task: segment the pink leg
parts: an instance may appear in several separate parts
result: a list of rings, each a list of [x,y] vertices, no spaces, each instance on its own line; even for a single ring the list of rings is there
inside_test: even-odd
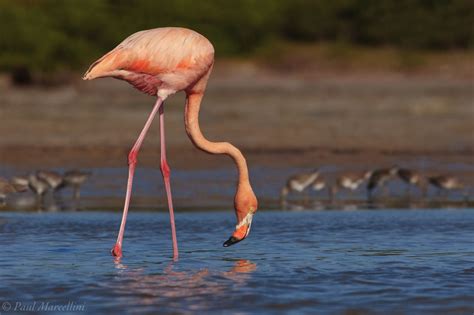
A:
[[[173,260],[176,261],[178,260],[178,249],[176,233],[174,215],[172,200],[171,188],[170,183],[170,169],[166,157],[165,133],[164,124],[164,106],[161,106],[159,113],[160,119],[160,133],[161,155],[161,170],[165,186],[170,216],[171,230],[172,234],[173,250]]]
[[[122,244],[124,231],[126,223],[127,216],[130,200],[132,187],[135,168],[137,161],[137,156],[140,148],[147,132],[155,116],[162,104],[162,100],[158,97],[153,109],[146,122],[136,142],[132,148],[128,156],[129,172],[128,177],[127,188],[122,219],[120,228],[116,243],[111,252],[113,256],[120,257],[122,256]]]

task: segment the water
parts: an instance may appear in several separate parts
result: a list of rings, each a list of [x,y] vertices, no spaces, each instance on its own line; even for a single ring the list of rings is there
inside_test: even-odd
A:
[[[50,302],[49,307],[64,307],[61,313],[195,314],[366,314],[370,313],[393,314],[415,313],[434,314],[473,314],[474,307],[474,210],[452,210],[380,210],[287,212],[283,211],[259,211],[255,217],[251,234],[248,239],[230,248],[223,248],[221,243],[228,238],[235,223],[232,211],[181,213],[176,215],[180,255],[179,262],[171,263],[171,242],[168,216],[164,213],[131,212],[125,234],[124,257],[115,261],[108,253],[115,239],[121,214],[102,212],[23,213],[0,213],[0,303],[4,314],[32,310],[50,314],[41,302]]]

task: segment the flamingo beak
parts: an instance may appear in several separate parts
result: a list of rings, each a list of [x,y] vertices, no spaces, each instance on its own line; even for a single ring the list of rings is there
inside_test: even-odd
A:
[[[245,219],[238,225],[237,225],[236,229],[230,238],[226,241],[223,244],[224,247],[228,247],[237,243],[241,241],[247,237],[249,233],[251,228],[252,218],[253,214],[249,213]]]

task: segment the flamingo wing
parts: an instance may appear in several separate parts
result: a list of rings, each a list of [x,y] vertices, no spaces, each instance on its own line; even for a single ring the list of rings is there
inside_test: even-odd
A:
[[[193,31],[182,28],[159,28],[136,33],[128,37],[114,49],[92,64],[84,76],[84,79],[92,79],[100,77],[113,77],[127,81],[141,91],[151,95],[156,95],[158,89],[168,89],[174,92],[184,90],[202,77],[209,69],[213,63],[214,50],[211,43],[203,36]]]

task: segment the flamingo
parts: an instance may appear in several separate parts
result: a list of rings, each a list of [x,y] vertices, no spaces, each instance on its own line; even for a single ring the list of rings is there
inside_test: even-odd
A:
[[[250,183],[246,160],[239,149],[227,142],[212,142],[206,139],[201,132],[199,125],[199,110],[206,86],[214,64],[214,48],[208,39],[193,30],[175,27],[166,27],[141,31],[131,35],[122,42],[114,49],[92,64],[84,75],[83,80],[89,80],[106,77],[111,77],[126,81],[139,90],[156,98],[154,106],[140,134],[128,156],[129,169],[127,187],[122,219],[116,243],[110,252],[117,257],[122,257],[122,249],[123,237],[129,205],[138,152],[155,115],[159,112],[160,130],[161,162],[160,167],[165,187],[170,217],[171,230],[173,247],[173,261],[178,259],[178,250],[170,181],[170,170],[166,157],[164,119],[164,101],[171,95],[183,90],[186,94],[185,115],[185,129],[191,141],[198,149],[211,154],[225,154],[231,157],[236,165],[238,172],[238,181],[234,201],[234,206],[237,222],[235,230],[230,238],[222,244],[225,248],[245,239],[249,234],[253,216],[257,209],[258,202]]]

